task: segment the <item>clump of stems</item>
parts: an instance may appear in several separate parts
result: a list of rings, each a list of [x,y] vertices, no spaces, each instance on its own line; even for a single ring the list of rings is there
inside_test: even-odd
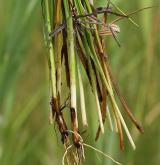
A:
[[[55,121],[57,123],[59,131],[62,137],[62,141],[66,149],[68,150],[72,144],[72,140],[77,152],[78,158],[81,159],[82,157],[79,151],[83,151],[83,143],[79,135],[78,124],[79,122],[77,114],[77,98],[79,98],[83,126],[86,127],[88,126],[86,111],[84,86],[84,82],[82,70],[83,69],[88,78],[89,83],[93,92],[96,106],[99,125],[96,136],[96,140],[98,140],[99,135],[105,131],[104,124],[107,117],[108,119],[112,131],[113,129],[112,119],[115,119],[115,127],[119,133],[120,145],[121,149],[124,149],[123,138],[123,128],[134,150],[135,149],[135,145],[130,134],[117,103],[116,98],[119,98],[123,108],[140,132],[143,132],[143,130],[134,117],[121,94],[118,86],[113,76],[109,63],[109,58],[105,48],[104,36],[111,35],[119,45],[120,45],[115,35],[120,32],[120,28],[114,23],[124,18],[128,18],[132,23],[136,24],[130,17],[133,13],[127,15],[117,8],[114,4],[109,1],[107,7],[98,8],[94,8],[92,1],[86,0],[83,1],[79,0],[44,0],[42,5],[43,9],[45,24],[45,36],[47,43],[49,56],[48,57],[50,73],[51,89],[52,93],[51,100],[51,122]],[[69,111],[71,118],[72,139],[69,136],[68,126],[62,110],[63,104],[65,108],[62,98],[62,94],[66,91],[62,91],[61,87],[62,81],[62,69],[64,64],[67,85],[69,89],[69,97],[68,102]],[[110,23],[108,21],[108,16],[112,14],[118,17]],[[117,12],[113,11],[109,4],[116,8]],[[72,160],[67,158],[69,164],[77,159]],[[100,13],[103,17],[98,17]],[[91,111],[88,108],[87,111]]]

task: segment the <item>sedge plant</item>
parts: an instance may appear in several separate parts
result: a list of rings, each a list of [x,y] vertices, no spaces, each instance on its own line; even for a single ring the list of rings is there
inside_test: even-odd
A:
[[[63,158],[63,164],[66,155],[68,164],[81,163],[85,157],[84,152],[84,147],[89,147],[99,152],[101,152],[90,145],[84,143],[79,131],[79,124],[82,124],[86,129],[88,126],[87,115],[86,111],[90,111],[92,113],[90,109],[86,109],[86,102],[84,88],[84,73],[87,78],[93,93],[96,105],[97,113],[97,119],[99,123],[95,139],[98,140],[99,136],[105,132],[104,124],[107,118],[108,119],[111,130],[115,130],[119,133],[120,148],[124,150],[123,129],[126,134],[134,150],[136,148],[121,111],[117,102],[117,97],[121,103],[124,110],[139,131],[142,133],[143,129],[133,115],[124,98],[121,93],[113,75],[109,62],[109,57],[106,49],[105,38],[109,35],[113,37],[119,46],[120,45],[115,35],[120,32],[120,28],[116,24],[117,21],[125,18],[130,20],[133,24],[138,25],[130,17],[136,12],[131,12],[130,14],[126,14],[115,5],[109,1],[107,7],[94,8],[93,1],[85,0],[84,1],[78,0],[43,0],[42,4],[44,20],[44,29],[45,39],[48,50],[48,61],[50,73],[51,99],[50,103],[51,105],[50,122],[53,123],[55,122],[61,135],[61,139],[66,151]],[[62,84],[64,84],[62,76],[65,73],[65,79],[68,90],[64,91],[62,89]],[[64,108],[70,116],[71,130],[64,113]],[[108,17],[113,14],[116,18],[116,19],[110,22]],[[63,101],[62,96],[65,92],[68,95],[67,100]],[[80,114],[82,119],[80,121],[78,114]],[[77,112],[77,108],[81,110],[80,113]],[[86,71],[82,73],[82,69]],[[110,7],[111,4],[113,8]]]

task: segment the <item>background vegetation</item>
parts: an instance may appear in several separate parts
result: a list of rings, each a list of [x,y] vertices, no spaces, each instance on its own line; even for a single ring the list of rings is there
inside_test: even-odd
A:
[[[43,20],[41,10],[41,4],[39,0],[5,0],[0,0],[0,165],[18,165],[22,164],[31,165],[46,165],[61,164],[61,160],[63,155],[63,146],[59,140],[59,135],[54,128],[48,124],[49,104],[49,82],[48,69],[45,46],[43,38]],[[118,135],[109,131],[106,121],[106,130],[104,134],[96,144],[94,141],[97,125],[97,121],[94,120],[94,110],[92,114],[88,113],[89,123],[89,130],[83,136],[86,142],[95,146],[112,156],[124,164],[131,165],[149,165],[151,164],[158,165],[160,161],[160,91],[160,11],[158,7],[145,11],[134,16],[134,20],[141,26],[137,28],[128,22],[128,20],[124,20],[118,23],[121,29],[121,33],[118,36],[122,46],[120,49],[110,36],[107,40],[107,45],[114,74],[121,88],[123,94],[134,111],[135,116],[141,121],[146,133],[141,136],[131,125],[129,126],[137,146],[137,150],[133,151],[126,139],[125,143],[126,145],[124,153],[119,150],[118,139]],[[114,1],[118,6],[126,12],[147,6],[160,5],[159,0],[137,0],[133,1]],[[105,164],[110,165],[113,163],[93,151],[87,149],[86,154],[86,160],[85,164]],[[94,109],[93,99],[87,96],[87,108]],[[106,0],[95,1],[97,6],[105,6]],[[90,96],[89,91],[86,83],[86,93]],[[126,123],[130,124],[130,120]]]

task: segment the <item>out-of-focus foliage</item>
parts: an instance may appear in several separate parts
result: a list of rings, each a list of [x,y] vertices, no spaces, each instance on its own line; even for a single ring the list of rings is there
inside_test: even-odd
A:
[[[43,37],[43,21],[40,1],[36,0],[18,0],[14,1],[10,0],[1,0],[0,3],[0,164],[4,165],[35,164],[43,164],[47,165],[54,164],[60,164],[63,154],[63,145],[61,144],[59,135],[53,127],[48,125],[49,103],[49,81],[47,60]],[[160,161],[160,130],[159,126],[160,122],[160,78],[159,74],[160,70],[160,12],[159,8],[154,8],[137,14],[133,18],[140,26],[139,28],[135,27],[126,19],[117,23],[121,29],[121,33],[117,36],[121,44],[121,48],[117,47],[116,43],[111,36],[106,39],[110,61],[114,74],[118,82],[122,92],[137,118],[141,121],[145,131],[144,135],[140,135],[131,124],[130,129],[135,140],[137,147],[137,151],[133,151],[126,139],[126,147],[124,152],[119,151],[118,139],[118,135],[107,130],[97,143],[94,142],[95,135],[98,122],[94,118],[94,110],[92,114],[87,114],[89,119],[89,130],[83,136],[85,142],[95,146],[112,156],[124,164],[141,165],[143,164],[148,165],[153,164],[158,165]],[[113,2],[126,12],[132,11],[147,6],[160,5],[159,0],[150,1],[152,0],[118,1],[114,0]],[[86,164],[113,164],[93,151],[86,149]],[[89,93],[91,92],[86,85],[87,101],[87,108],[94,109],[93,101]],[[98,6],[106,6],[106,0],[98,0],[94,3]],[[130,121],[126,122],[130,124]],[[108,123],[106,122],[106,128]]]

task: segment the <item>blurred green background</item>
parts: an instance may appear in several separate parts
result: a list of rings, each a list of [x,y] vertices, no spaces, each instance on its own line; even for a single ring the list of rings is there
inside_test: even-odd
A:
[[[49,75],[45,45],[43,37],[43,21],[41,9],[41,2],[38,0],[0,0],[0,165],[18,165],[22,164],[29,165],[57,165],[61,164],[61,160],[64,152],[58,132],[54,126],[50,126],[48,120],[49,108]],[[131,108],[134,110],[134,114],[144,127],[145,133],[141,136],[134,128],[130,121],[126,118],[128,124],[137,147],[137,151],[133,151],[127,139],[125,139],[125,151],[120,151],[118,141],[118,135],[111,132],[108,128],[107,122],[105,123],[106,129],[105,133],[96,144],[94,140],[98,123],[95,119],[96,112],[94,108],[92,97],[86,97],[87,101],[89,124],[89,130],[83,135],[84,141],[98,148],[111,155],[112,157],[126,165],[159,165],[160,163],[160,75],[160,8],[155,8],[136,14],[133,18],[140,26],[139,28],[135,27],[127,20],[117,22],[121,29],[121,33],[117,36],[122,45],[120,49],[111,36],[107,40],[107,46],[113,72],[118,82],[122,92]],[[117,1],[113,1],[126,12],[147,6],[160,5],[160,0],[153,0]],[[109,160],[89,149],[86,149],[86,159],[85,164],[106,165],[114,164]],[[106,6],[106,0],[95,0],[96,6]],[[86,83],[86,95],[90,96],[90,92]]]

